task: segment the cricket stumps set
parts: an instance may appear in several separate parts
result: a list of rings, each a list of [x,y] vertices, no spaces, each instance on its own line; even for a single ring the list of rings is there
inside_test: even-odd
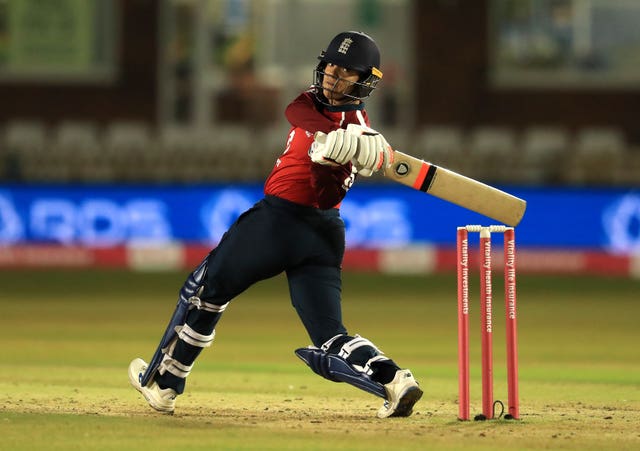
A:
[[[478,420],[495,418],[495,405],[500,403],[505,419],[519,419],[517,328],[516,299],[515,236],[514,229],[523,218],[527,205],[526,201],[489,185],[393,149],[390,165],[384,169],[384,175],[397,182],[427,193],[505,224],[488,226],[470,225],[457,228],[458,324],[459,406],[459,420],[470,420],[469,325],[469,232],[480,234],[480,286],[482,385],[482,413],[474,417]],[[508,395],[508,412],[504,412],[504,403],[493,400],[493,322],[491,262],[491,233],[502,233],[504,237],[504,269]]]
[[[469,279],[470,268],[469,261],[469,233],[479,233],[480,301],[482,388],[482,413],[473,417],[477,420],[495,419],[495,404],[503,405],[504,419],[519,419],[517,324],[516,293],[516,253],[514,228],[500,225],[490,226],[469,225],[457,228],[457,282],[458,304],[458,330],[459,410],[458,419],[463,420],[470,420],[469,314],[470,310],[469,295],[470,288]],[[507,412],[504,412],[504,406],[501,401],[494,401],[493,390],[493,314],[492,297],[493,293],[492,278],[491,237],[492,233],[502,233],[504,238],[504,277],[506,336],[507,382],[508,398]]]

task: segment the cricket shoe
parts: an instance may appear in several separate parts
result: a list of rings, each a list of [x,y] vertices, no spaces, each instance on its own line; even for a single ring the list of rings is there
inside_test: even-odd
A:
[[[395,375],[394,379],[390,382],[384,385],[387,395],[387,399],[377,413],[377,418],[398,417],[406,417],[412,414],[415,403],[422,397],[423,393],[418,384],[409,370],[398,370]]]
[[[160,412],[172,414],[175,408],[175,400],[178,392],[170,388],[161,389],[155,381],[150,381],[147,386],[142,386],[141,383],[142,378],[147,368],[148,364],[140,358],[136,358],[129,364],[129,379],[132,386],[141,393],[151,407]]]

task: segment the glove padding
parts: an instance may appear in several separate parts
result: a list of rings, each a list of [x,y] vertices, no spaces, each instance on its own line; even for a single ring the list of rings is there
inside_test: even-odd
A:
[[[357,151],[353,158],[352,162],[359,174],[366,177],[370,177],[373,173],[388,166],[392,161],[392,150],[383,135],[370,128],[350,123],[347,127],[347,134],[356,135],[358,139]]]
[[[346,164],[354,158],[358,148],[358,136],[352,133],[348,133],[343,129],[338,129],[326,134],[317,132],[310,150],[310,156],[312,161],[319,164],[336,166]]]

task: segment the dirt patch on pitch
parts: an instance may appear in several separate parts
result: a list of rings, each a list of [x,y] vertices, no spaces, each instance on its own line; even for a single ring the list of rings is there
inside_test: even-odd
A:
[[[631,449],[640,443],[640,433],[635,429],[640,420],[640,411],[628,406],[611,405],[605,406],[578,403],[527,405],[521,421],[461,422],[456,420],[457,407],[454,402],[421,402],[412,416],[408,418],[379,419],[374,416],[381,403],[376,398],[335,398],[258,396],[238,393],[224,395],[200,392],[182,395],[174,415],[161,414],[152,410],[139,395],[129,390],[123,391],[121,397],[105,396],[95,393],[84,394],[78,391],[65,395],[49,397],[42,395],[5,395],[0,398],[0,411],[21,414],[121,417],[142,425],[155,424],[163,428],[170,424],[178,430],[189,430],[195,427],[218,431],[235,431],[240,434],[267,433],[285,437],[292,433],[324,437],[350,437],[364,442],[391,436],[414,437],[425,443],[491,443],[493,447],[514,446],[518,443],[536,443],[543,447],[560,447],[568,449],[601,449],[607,442],[619,449]]]

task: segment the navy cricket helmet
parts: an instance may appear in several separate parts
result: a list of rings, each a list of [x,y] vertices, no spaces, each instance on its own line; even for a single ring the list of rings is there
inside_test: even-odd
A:
[[[383,75],[380,69],[380,51],[372,38],[363,32],[348,31],[340,33],[333,38],[326,50],[322,51],[318,57],[320,61],[314,72],[314,85],[317,93],[322,93],[322,80],[325,74],[324,68],[329,63],[360,72],[359,82],[354,83],[354,89],[344,96],[357,100],[361,100],[369,97],[381,79]]]

